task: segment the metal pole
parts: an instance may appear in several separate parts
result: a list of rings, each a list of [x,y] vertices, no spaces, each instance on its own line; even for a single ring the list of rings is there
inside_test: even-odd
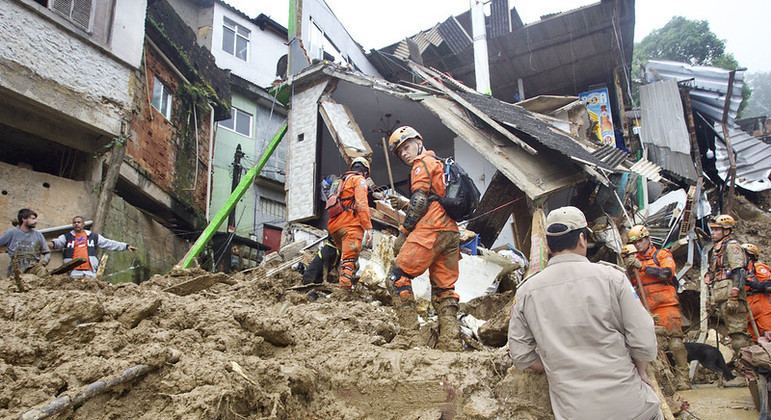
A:
[[[243,167],[240,162],[242,157],[246,156],[242,151],[241,145],[238,144],[234,155],[232,184],[231,189],[231,193],[235,191],[239,184]],[[235,208],[235,203],[233,208],[228,217],[228,232],[232,233],[236,231]]]
[[[734,189],[736,170],[736,162],[727,126],[727,118],[730,107],[731,100],[735,75],[735,70],[732,70],[729,74],[729,78],[726,96],[721,123],[722,127],[723,135],[726,146],[730,166],[729,173],[729,193],[724,213],[729,214],[731,213],[733,202]]]

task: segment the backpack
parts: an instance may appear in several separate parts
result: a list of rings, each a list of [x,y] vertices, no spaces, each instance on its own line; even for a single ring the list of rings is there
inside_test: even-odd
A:
[[[476,209],[480,199],[480,194],[473,181],[463,168],[451,158],[444,159],[431,155],[429,155],[443,163],[444,171],[443,179],[445,186],[445,197],[439,197],[430,191],[431,199],[439,202],[451,218],[456,221],[462,221],[468,219],[472,216]],[[428,173],[428,168],[423,161],[424,166]]]
[[[350,204],[346,206],[342,201],[353,201],[354,197],[353,196],[346,199],[340,198],[346,182],[351,175],[347,176],[341,177],[334,180],[329,187],[329,194],[327,198],[325,208],[328,212],[330,219],[337,217],[338,215],[351,208]]]

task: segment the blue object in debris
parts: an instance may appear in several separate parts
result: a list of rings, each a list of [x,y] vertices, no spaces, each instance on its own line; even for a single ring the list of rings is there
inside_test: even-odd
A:
[[[480,239],[479,234],[476,234],[473,238],[466,242],[460,245],[460,248],[464,248],[468,250],[471,256],[472,255],[476,255],[478,254],[477,247],[478,247],[480,243]]]

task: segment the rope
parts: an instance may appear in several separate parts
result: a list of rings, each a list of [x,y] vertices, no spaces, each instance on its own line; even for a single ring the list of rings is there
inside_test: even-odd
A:
[[[524,195],[520,197],[503,204],[493,209],[472,218],[465,221],[459,223],[459,225],[466,225],[470,222],[478,219],[503,208],[526,197]]]

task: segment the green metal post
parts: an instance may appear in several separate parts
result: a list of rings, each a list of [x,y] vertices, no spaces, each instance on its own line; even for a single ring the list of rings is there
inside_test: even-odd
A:
[[[261,158],[257,164],[249,170],[229,197],[221,209],[217,213],[204,231],[178,265],[182,268],[189,268],[195,258],[199,255],[221,225],[233,210],[236,204],[243,196],[255,178],[260,172],[271,156],[287,131],[287,126],[285,123],[279,130],[268,145]]]

